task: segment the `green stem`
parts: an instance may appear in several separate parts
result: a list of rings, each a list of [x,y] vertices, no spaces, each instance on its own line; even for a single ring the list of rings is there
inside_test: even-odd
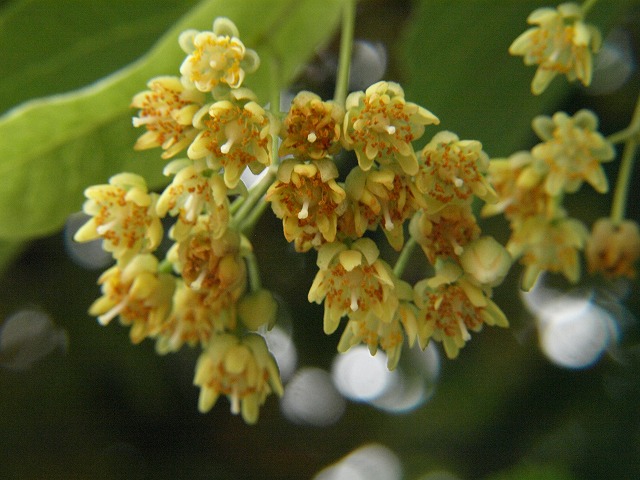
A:
[[[158,273],[173,273],[174,269],[173,263],[168,260],[169,259],[165,259],[160,262],[160,263],[158,267]]]
[[[345,0],[342,21],[339,62],[338,66],[335,92],[334,99],[339,105],[344,106],[348,89],[350,68],[354,33],[356,0]]]
[[[584,16],[586,16],[590,9],[596,4],[598,0],[585,0],[581,8]]]
[[[269,206],[269,203],[265,201],[261,202],[250,211],[239,225],[239,230],[245,234],[247,234],[252,231],[255,225],[259,220],[264,212]]]
[[[268,170],[266,174],[258,183],[258,184],[251,188],[247,197],[235,213],[233,221],[236,227],[241,226],[248,216],[252,215],[252,211],[257,203],[260,201],[267,190],[273,182],[275,178],[276,167],[272,165]]]
[[[625,142],[635,137],[640,136],[640,95],[639,97],[634,110],[631,121],[628,127],[620,131],[610,135],[605,139],[613,144]]]
[[[244,257],[247,265],[249,283],[250,291],[255,292],[261,289],[261,282],[260,275],[257,258],[252,251],[245,253]]]
[[[410,237],[404,246],[393,268],[393,272],[396,277],[400,278],[404,272],[414,248],[418,244],[413,237]]]
[[[625,217],[626,205],[635,156],[638,143],[634,140],[628,140],[625,145],[622,156],[620,168],[617,179],[610,218],[614,224],[620,223]]]
[[[620,169],[618,173],[610,217],[614,224],[621,222],[625,216],[626,206],[636,152],[640,138],[638,138],[640,134],[640,96],[639,96],[630,124],[627,130],[631,130],[632,134],[627,137],[621,159]]]

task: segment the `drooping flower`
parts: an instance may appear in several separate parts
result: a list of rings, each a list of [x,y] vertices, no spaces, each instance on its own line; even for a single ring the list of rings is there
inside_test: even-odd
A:
[[[240,413],[246,423],[253,424],[258,420],[259,408],[265,401],[267,396],[273,392],[282,397],[283,390],[278,369],[273,356],[269,353],[264,338],[256,334],[249,334],[241,338],[230,334],[221,334],[213,337],[209,345],[199,358],[196,366],[194,385],[200,386],[199,409],[203,414],[210,410],[215,404],[220,395],[226,395],[230,402],[232,414]]]
[[[527,151],[519,151],[505,159],[492,159],[490,163],[488,177],[498,196],[498,202],[493,204],[485,204],[481,211],[483,216],[490,216],[502,213],[511,223],[513,228],[522,223],[526,218],[537,215],[545,215],[550,218],[556,217],[558,204],[553,201],[553,197],[547,194],[543,182],[547,169]]]
[[[489,159],[487,155],[482,149],[482,144],[474,140],[460,140],[458,136],[451,132],[443,131],[435,135],[429,143],[420,151],[420,169],[416,176],[416,186],[426,197],[429,203],[428,210],[433,212],[454,201],[467,201],[473,194],[486,202],[493,203],[497,200],[496,193],[485,177],[489,164]]]
[[[272,205],[273,210],[277,217],[282,219],[285,238],[290,242],[294,240],[296,251],[303,252],[321,245],[325,242],[333,242],[336,237],[338,217],[344,209],[345,192],[335,181],[339,173],[331,159],[326,158],[310,163],[304,163],[298,160],[291,159],[283,161],[278,170],[277,179],[268,190],[266,198]]]
[[[209,292],[208,302],[210,307],[219,311],[235,308],[235,304],[245,291],[247,280],[247,269],[241,254],[241,240],[239,234],[229,228],[221,238],[213,238],[209,232],[206,224],[199,223],[188,237],[178,243],[169,251],[168,256],[182,276],[186,285],[195,290],[200,291],[205,290]]]
[[[398,297],[392,293],[394,287],[393,274],[390,267],[379,258],[379,251],[372,239],[362,238],[357,240],[350,246],[337,242],[325,244],[319,249],[317,263],[319,270],[308,293],[308,301],[320,303],[324,300],[324,332],[330,334],[336,330],[342,316],[365,315],[371,312],[384,322],[389,323],[398,305]]]
[[[254,72],[259,67],[259,58],[256,52],[246,48],[240,39],[238,30],[234,23],[227,18],[219,17],[213,22],[213,31],[205,31],[187,30],[181,34],[178,41],[181,47],[188,55],[180,67],[180,72],[186,80],[192,83],[201,92],[212,92],[219,84],[233,88],[239,88],[244,80],[245,74]]]
[[[509,48],[509,54],[523,56],[525,65],[539,65],[531,85],[531,90],[536,95],[542,93],[557,74],[565,74],[570,82],[578,78],[586,86],[590,85],[592,74],[592,53],[597,53],[602,43],[600,31],[594,26],[584,23],[584,13],[581,7],[574,3],[564,3],[555,8],[540,8],[532,12],[527,19],[528,23],[537,26],[529,29],[516,38]]]
[[[480,236],[480,229],[472,212],[470,203],[453,203],[435,213],[430,214],[425,211],[420,211],[414,215],[409,226],[409,231],[411,235],[422,248],[427,258],[431,264],[435,264],[437,258],[457,258],[462,254],[466,245]]]
[[[572,117],[563,112],[556,112],[553,117],[539,116],[532,121],[533,129],[544,142],[537,145],[531,150],[533,157],[542,161],[546,164],[548,171],[544,183],[546,191],[549,195],[556,195],[563,191],[571,193],[577,191],[585,180],[590,183],[597,192],[604,193],[608,191],[608,184],[606,176],[600,163],[610,161],[614,158],[615,152],[611,144],[597,131],[598,125],[597,117],[590,110],[581,110]]]
[[[392,294],[397,296],[399,301],[396,310],[390,318],[382,319],[372,311],[367,312],[363,315],[355,314],[349,315],[349,319],[338,345],[338,351],[343,353],[356,345],[363,343],[368,346],[371,355],[375,355],[379,347],[387,354],[387,367],[391,370],[395,369],[400,358],[405,336],[402,329],[410,332],[408,336],[412,338],[411,334],[417,330],[415,314],[415,307],[410,303],[413,298],[411,285],[394,277],[394,290]]]
[[[191,347],[200,346],[205,347],[214,334],[232,330],[236,327],[236,312],[235,305],[231,304],[226,308],[221,308],[219,297],[214,289],[210,290],[205,289],[197,291],[185,285],[183,281],[178,279],[173,299],[173,307],[169,315],[161,324],[156,335],[156,351],[160,354],[178,351],[185,343]]]
[[[103,238],[103,250],[111,252],[114,258],[123,264],[140,253],[148,253],[154,251],[160,243],[163,233],[162,225],[155,211],[156,194],[149,194],[144,178],[127,172],[111,177],[108,185],[97,185],[89,187],[85,190],[86,200],[83,207],[85,213],[92,216],[75,234],[74,241],[83,242]]]
[[[625,220],[615,224],[610,218],[601,218],[594,223],[591,234],[586,243],[585,251],[589,272],[594,273],[598,272],[609,278],[621,277],[634,278],[636,274],[635,264],[640,256],[640,231],[637,223],[632,220]]]
[[[249,90],[242,88],[230,92],[229,99],[216,102],[209,108],[208,113],[194,117],[194,125],[201,130],[187,151],[189,158],[196,160],[205,158],[209,167],[215,170],[222,168],[225,184],[230,188],[236,187],[247,165],[255,175],[272,163],[271,150],[273,128],[277,128],[272,117],[256,101],[255,95]]]
[[[462,269],[453,262],[443,262],[436,267],[436,277],[419,281],[414,287],[414,299],[419,311],[417,317],[418,338],[421,348],[425,349],[430,339],[441,342],[449,359],[457,357],[459,351],[471,337],[469,330],[477,332],[481,330],[484,324],[492,326],[508,327],[508,322],[505,315],[500,309],[489,297],[486,290],[466,280]]]
[[[149,89],[134,96],[131,107],[140,109],[137,117],[132,118],[134,127],[144,126],[147,131],[139,137],[133,148],[139,150],[161,147],[164,151],[161,155],[163,159],[171,158],[189,146],[199,131],[192,124],[193,117],[205,102],[205,95],[193,88],[185,87],[178,77],[162,76],[150,80],[147,85]]]
[[[344,108],[332,101],[323,102],[319,96],[311,92],[303,91],[297,94],[293,100],[289,111],[284,121],[281,129],[282,143],[279,149],[279,156],[291,154],[295,156],[317,160],[336,153],[340,150],[341,125],[344,117]]]
[[[210,233],[215,238],[222,236],[226,230],[230,219],[228,194],[228,190],[221,176],[208,169],[200,168],[188,159],[171,162],[165,169],[165,174],[177,172],[171,184],[167,186],[159,198],[156,205],[156,212],[162,218],[168,213],[173,216],[178,216],[178,221],[171,230],[173,240],[180,241],[187,235],[196,224],[201,214],[209,216]]]
[[[151,254],[140,254],[135,257],[125,266],[115,265],[103,273],[98,281],[102,289],[102,296],[93,303],[89,310],[90,315],[97,316],[100,325],[108,325],[117,315],[123,325],[131,325],[130,336],[132,342],[138,344],[145,338],[154,336],[170,311],[175,281],[172,275],[158,272],[158,260]]]
[[[354,223],[357,236],[362,236],[366,230],[374,230],[380,225],[389,242],[396,251],[401,250],[404,242],[403,226],[405,221],[413,215],[423,204],[420,193],[415,187],[413,182],[400,169],[389,167],[372,168],[367,172],[356,166],[346,177],[345,188],[354,205]]]
[[[425,125],[438,124],[439,120],[432,113],[416,104],[405,101],[404,91],[398,83],[381,81],[371,86],[365,91],[353,92],[346,99],[346,113],[344,121],[343,145],[350,150],[355,150],[359,165],[365,171],[370,169],[375,161],[382,165],[398,164],[407,175],[415,175],[418,170],[418,162],[412,143],[423,135]]]
[[[533,286],[540,273],[544,271],[561,272],[570,282],[574,283],[578,281],[580,276],[580,265],[578,252],[583,248],[588,237],[588,232],[585,226],[578,220],[564,217],[552,219],[541,216],[527,218],[518,228],[513,231],[506,248],[514,259],[520,258],[520,263],[526,266],[522,281],[522,288],[527,291]]]

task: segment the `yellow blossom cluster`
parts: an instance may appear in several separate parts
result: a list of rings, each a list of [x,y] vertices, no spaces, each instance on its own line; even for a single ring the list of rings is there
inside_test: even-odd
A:
[[[542,271],[561,272],[569,281],[576,283],[580,277],[580,261],[579,252],[585,247],[589,234],[587,228],[578,220],[569,217],[562,205],[564,195],[578,190],[585,181],[600,193],[608,191],[608,183],[601,164],[613,160],[615,152],[611,144],[597,131],[598,125],[597,117],[590,110],[580,110],[573,117],[559,111],[551,117],[539,116],[532,121],[533,128],[542,141],[529,151],[518,152],[505,159],[496,159],[491,162],[489,169],[490,178],[497,191],[499,202],[483,207],[483,215],[502,213],[510,223],[512,233],[506,249],[526,267],[521,286],[528,291],[533,285]]]
[[[597,223],[591,236],[582,223],[569,217],[561,205],[565,194],[576,192],[586,182],[599,192],[607,192],[608,183],[601,164],[614,158],[614,149],[598,131],[597,118],[588,110],[537,117],[532,123],[541,143],[504,159],[490,159],[481,143],[446,130],[435,132],[421,149],[414,146],[428,128],[441,122],[431,111],[407,100],[401,85],[383,80],[338,100],[325,100],[308,90],[297,93],[286,113],[272,103],[269,111],[243,80],[260,66],[259,54],[243,45],[233,21],[218,17],[211,31],[185,31],[178,40],[186,55],[177,76],[157,76],[132,101],[138,112],[132,124],[145,129],[134,149],[161,148],[165,175],[171,179],[161,193],[150,193],[143,178],[127,172],[110,178],[109,184],[87,188],[84,210],[91,218],[75,235],[78,242],[102,238],[104,249],[112,253],[117,263],[99,278],[103,294],[89,309],[103,325],[117,317],[130,328],[132,342],[154,339],[159,354],[177,351],[184,345],[202,349],[193,381],[200,389],[199,409],[208,412],[222,394],[247,423],[254,423],[269,393],[284,393],[277,366],[261,334],[275,323],[279,308],[271,292],[261,287],[257,261],[247,235],[268,206],[282,223],[283,235],[298,253],[316,251],[318,271],[308,292],[308,301],[324,305],[324,333],[333,334],[346,321],[337,349],[341,352],[364,343],[372,355],[384,350],[389,370],[397,367],[404,343],[425,348],[431,340],[441,343],[447,356],[453,359],[483,325],[508,327],[507,317],[492,300],[493,291],[504,279],[515,259],[524,264],[523,288],[529,289],[543,270],[560,272],[573,282],[580,277],[579,251],[586,246],[591,270],[611,275],[634,275],[633,264],[640,254],[640,237],[636,223]],[[536,26],[515,40],[509,52],[525,56],[525,63],[540,65],[531,89],[540,94],[558,72],[588,84],[591,76],[591,53],[600,45],[597,30],[583,23],[583,12],[572,3],[554,9],[537,9],[528,19]],[[512,233],[506,247],[482,232],[475,215],[480,202],[483,215],[505,214]],[[414,245],[423,252],[423,272],[413,286],[401,278]],[[162,220],[174,219],[166,235],[172,243],[161,262],[155,255],[163,237]],[[378,238],[400,253],[394,267],[382,258]],[[249,190],[242,179],[247,172],[264,175]]]

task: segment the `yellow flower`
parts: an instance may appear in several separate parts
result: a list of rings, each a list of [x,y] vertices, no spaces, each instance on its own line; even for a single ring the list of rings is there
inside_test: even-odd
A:
[[[194,125],[201,130],[187,151],[189,158],[196,160],[205,158],[209,167],[214,170],[224,168],[224,182],[230,188],[236,187],[247,165],[254,174],[260,173],[265,167],[271,164],[272,129],[276,128],[273,118],[256,102],[255,94],[245,88],[231,91],[229,95],[230,100],[221,100],[210,106],[208,113],[194,117]]]
[[[369,87],[365,92],[353,92],[346,99],[346,113],[344,121],[343,145],[350,150],[355,150],[359,165],[365,171],[370,169],[375,161],[382,165],[387,165],[397,162],[406,174],[415,175],[418,170],[418,162],[411,142],[421,137],[424,132],[424,125],[438,124],[439,120],[429,111],[413,103],[405,101],[403,88],[398,84],[393,82],[379,82]]]
[[[139,253],[146,253],[154,251],[161,241],[163,234],[162,225],[155,211],[156,194],[149,194],[144,179],[136,174],[123,173],[111,177],[108,185],[98,185],[87,188],[84,193],[88,200],[84,202],[83,211],[93,217],[75,233],[74,239],[79,242],[84,242],[102,238],[104,250],[112,253],[113,257],[123,264]]]
[[[483,216],[490,216],[503,213],[506,219],[510,221],[515,229],[526,218],[537,215],[546,215],[550,218],[555,217],[558,205],[545,190],[543,180],[547,169],[527,151],[519,151],[505,159],[491,159],[488,177],[498,195],[498,202],[493,204],[485,204],[481,211]]]
[[[396,251],[401,250],[404,242],[403,227],[405,220],[411,217],[422,205],[420,193],[415,187],[412,181],[399,168],[385,167],[375,168],[365,171],[356,166],[349,174],[346,179],[345,188],[354,205],[354,220],[355,230],[358,237],[362,236],[366,230],[375,230],[380,224],[389,242]]]
[[[546,164],[548,171],[544,183],[546,191],[549,195],[556,195],[563,191],[571,193],[577,191],[582,184],[583,180],[589,182],[600,194],[608,191],[608,184],[606,176],[600,163],[610,161],[614,158],[615,152],[611,144],[597,131],[598,125],[597,117],[590,110],[581,110],[572,117],[563,112],[557,112],[551,118],[546,116],[537,116],[532,123],[533,129],[544,142],[537,145],[531,150],[533,157],[542,161]]]
[[[267,191],[266,200],[271,202],[273,210],[277,217],[282,219],[285,238],[290,242],[295,241],[295,250],[302,252],[319,247],[325,242],[333,242],[336,237],[338,217],[344,209],[345,192],[334,180],[339,174],[332,159],[326,158],[310,163],[305,163],[293,159],[285,160],[279,167],[276,180]]]
[[[156,337],[156,351],[160,354],[178,351],[186,343],[192,347],[199,346],[205,347],[214,334],[232,330],[236,327],[236,306],[232,303],[225,308],[221,308],[219,300],[215,290],[194,290],[178,280],[173,299],[173,308],[166,320],[159,326]]]
[[[135,143],[134,149],[141,150],[160,147],[164,150],[162,158],[167,159],[172,157],[187,147],[195,137],[198,131],[192,124],[193,116],[204,105],[205,98],[203,94],[196,89],[185,87],[178,77],[162,76],[150,80],[147,85],[149,89],[134,96],[131,107],[140,109],[138,116],[133,118],[134,127],[144,126],[147,130]]]
[[[409,231],[411,235],[422,248],[427,258],[431,264],[435,264],[437,258],[456,258],[463,254],[465,245],[479,237],[480,229],[472,212],[470,203],[453,203],[431,215],[425,211],[420,211],[414,215],[409,226]]]
[[[213,22],[213,31],[203,31],[189,30],[182,33],[178,40],[181,47],[188,55],[180,67],[180,73],[201,92],[209,92],[213,90],[219,85],[225,85],[231,88],[237,88],[241,86],[246,73],[253,73],[259,66],[259,58],[256,52],[250,49],[246,49],[239,37],[238,29],[229,18],[220,17]]]
[[[565,74],[570,82],[578,78],[586,86],[590,85],[592,74],[592,52],[597,53],[601,45],[601,34],[597,28],[583,22],[584,14],[580,6],[574,3],[562,3],[557,9],[549,8],[541,8],[532,12],[527,20],[529,24],[538,25],[524,32],[513,42],[509,49],[510,55],[523,55],[525,65],[539,65],[530,88],[535,95],[542,93],[557,74]]]
[[[90,315],[97,316],[100,325],[108,325],[117,315],[123,325],[131,325],[130,336],[132,342],[137,344],[147,337],[154,336],[170,310],[175,281],[173,276],[169,274],[158,273],[158,261],[152,254],[142,254],[135,257],[125,266],[116,265],[104,272],[97,281],[102,287],[102,296],[93,303],[89,310]]]
[[[298,93],[292,102],[291,107],[282,125],[281,134],[283,140],[279,150],[279,155],[284,156],[290,154],[301,157],[317,160],[336,153],[340,150],[341,125],[344,117],[344,109],[333,101],[323,102],[319,96],[311,92],[303,91]]]
[[[389,323],[398,305],[398,297],[392,293],[394,287],[393,274],[390,267],[379,258],[379,251],[372,239],[362,238],[354,242],[349,249],[345,244],[336,242],[325,244],[319,249],[317,263],[319,269],[308,294],[308,301],[318,303],[325,302],[324,313],[324,332],[329,335],[336,330],[342,317],[348,315],[365,315],[371,312],[384,322]]]
[[[175,244],[169,252],[168,257],[174,264],[183,277],[186,285],[197,291],[206,290],[210,295],[207,301],[219,311],[226,310],[236,303],[245,291],[247,279],[247,269],[240,250],[240,237],[237,232],[229,229],[221,238],[213,238],[205,224],[198,223],[190,235],[182,241]]]
[[[159,198],[156,205],[156,212],[162,218],[168,213],[173,216],[179,216],[178,220],[172,229],[172,236],[177,242],[185,238],[196,224],[201,214],[208,216],[211,229],[211,235],[215,238],[219,238],[225,233],[230,219],[228,194],[228,190],[221,176],[207,169],[200,168],[187,159],[172,162],[166,167],[164,173],[168,175],[177,171],[171,184],[167,186]]]
[[[488,236],[483,236],[466,245],[462,254],[459,259],[461,267],[471,280],[481,286],[496,286],[501,283],[511,267],[512,260],[507,250],[492,237]]]
[[[426,197],[429,202],[428,210],[433,212],[454,201],[465,201],[474,195],[491,204],[497,200],[496,193],[484,176],[489,166],[489,158],[483,150],[480,142],[472,140],[459,140],[458,136],[451,132],[443,131],[435,135],[429,143],[420,151],[420,169],[416,176],[416,186]]]
[[[368,346],[371,355],[375,355],[379,347],[387,354],[387,366],[389,370],[395,369],[399,361],[404,340],[403,326],[410,336],[417,328],[414,308],[410,302],[413,297],[410,285],[394,277],[394,295],[400,300],[394,313],[390,318],[382,319],[371,310],[362,314],[355,312],[349,315],[349,319],[338,345],[338,351],[343,353],[349,350],[352,346],[363,343]]]
[[[518,228],[514,230],[506,248],[514,259],[520,258],[520,263],[526,266],[522,281],[522,288],[527,291],[531,289],[539,275],[542,271],[560,272],[572,283],[578,282],[580,275],[580,265],[578,251],[584,247],[588,234],[586,227],[579,220],[568,218],[549,219],[543,216],[536,216],[526,219]]]
[[[601,218],[594,223],[591,234],[587,241],[585,253],[590,273],[600,272],[605,276],[610,278],[621,277],[634,278],[636,274],[635,264],[640,256],[640,231],[636,222],[631,220],[625,220],[615,224],[610,218]]]
[[[461,268],[450,262],[444,262],[436,267],[437,275],[433,278],[420,281],[414,286],[414,299],[419,311],[417,315],[418,338],[421,348],[425,349],[430,339],[441,342],[449,359],[457,357],[459,351],[471,337],[469,330],[477,332],[481,330],[484,324],[492,326],[508,327],[508,322],[505,315],[500,309],[489,297],[486,291],[465,279]]]
[[[203,414],[212,408],[221,394],[226,395],[230,402],[232,414],[241,414],[246,423],[253,424],[258,420],[259,408],[270,393],[275,392],[278,396],[282,396],[283,390],[277,365],[268,350],[264,338],[256,334],[249,334],[241,338],[228,334],[222,334],[213,337],[208,347],[198,359],[193,385],[200,386],[199,409]]]

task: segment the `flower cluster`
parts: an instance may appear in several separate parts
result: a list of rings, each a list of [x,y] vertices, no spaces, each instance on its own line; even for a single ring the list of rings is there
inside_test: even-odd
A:
[[[260,288],[259,281],[250,282],[252,247],[233,217],[234,204],[243,203],[246,188],[240,179],[246,167],[256,174],[273,164],[273,138],[279,127],[277,121],[258,104],[254,92],[242,86],[245,76],[259,66],[258,53],[245,47],[234,24],[226,18],[217,18],[211,31],[187,31],[180,36],[179,43],[187,55],[180,69],[181,76],[163,76],[150,80],[147,90],[134,96],[132,107],[140,109],[132,124],[146,129],[135,144],[134,149],[163,148],[162,158],[169,159],[183,152],[187,157],[173,160],[163,170],[172,180],[161,194],[149,193],[143,177],[127,173],[113,176],[108,184],[87,188],[84,210],[91,218],[75,235],[77,242],[102,238],[104,249],[111,252],[117,263],[99,278],[103,294],[89,309],[104,326],[117,316],[124,325],[131,325],[131,339],[135,344],[148,337],[155,340],[158,353],[175,352],[185,345],[204,349],[193,382],[201,387],[200,410],[209,410],[221,393],[230,399],[233,413],[240,413],[249,424],[258,419],[258,409],[270,392],[282,393],[278,370],[262,336],[246,332],[272,326],[278,313],[272,293]],[[176,219],[168,234],[173,243],[162,263],[153,254],[163,238],[162,219],[168,216]]]
[[[520,151],[505,159],[496,159],[491,162],[489,169],[491,179],[498,193],[499,200],[496,204],[484,206],[483,214],[488,215],[503,213],[510,223],[512,233],[507,248],[514,258],[518,258],[526,268],[521,286],[526,290],[531,288],[542,271],[561,272],[569,281],[576,283],[580,277],[580,264],[579,251],[583,249],[589,236],[588,230],[580,221],[568,217],[561,203],[565,194],[577,191],[586,180],[597,191],[604,194],[609,188],[601,163],[611,161],[614,156],[614,149],[597,130],[598,124],[596,116],[588,110],[581,110],[571,117],[562,111],[550,117],[540,116],[533,119],[533,129],[543,141],[535,146],[528,152]]]
[[[598,221],[591,236],[582,222],[569,217],[562,205],[564,196],[588,183],[598,192],[607,192],[608,183],[601,164],[614,158],[613,146],[598,132],[597,117],[587,110],[534,118],[532,126],[542,142],[504,159],[490,159],[479,140],[462,139],[448,130],[436,132],[419,150],[413,144],[440,120],[427,109],[407,100],[400,84],[383,80],[338,100],[324,100],[310,91],[298,92],[286,113],[273,100],[269,109],[243,81],[260,66],[259,55],[241,42],[237,28],[228,18],[217,18],[211,31],[186,31],[178,40],[186,55],[177,75],[153,78],[131,104],[139,111],[132,124],[145,129],[133,148],[161,148],[165,175],[172,179],[160,194],[150,193],[143,178],[129,173],[113,176],[108,184],[87,188],[84,210],[92,218],[75,234],[78,241],[100,239],[117,262],[99,278],[103,294],[89,309],[103,325],[117,317],[130,328],[132,342],[153,339],[159,354],[177,351],[185,345],[202,349],[193,383],[200,388],[199,410],[206,412],[225,394],[234,412],[253,424],[269,393],[284,393],[277,366],[260,333],[273,326],[279,311],[273,294],[261,286],[258,262],[247,235],[268,206],[281,221],[284,237],[297,252],[317,252],[317,270],[307,300],[324,305],[324,333],[333,334],[346,321],[338,346],[340,353],[364,343],[372,355],[384,350],[389,370],[397,367],[405,343],[425,348],[431,340],[441,343],[447,356],[453,359],[483,325],[508,327],[507,317],[492,300],[493,290],[503,281],[515,259],[525,266],[522,287],[529,289],[543,270],[559,272],[575,283],[580,275],[579,251],[586,247],[590,270],[613,276],[632,276],[640,250],[640,234],[636,223]],[[574,4],[564,4],[556,9],[537,9],[528,19],[535,27],[521,35],[510,48],[511,54],[524,55],[525,63],[540,65],[531,88],[540,94],[558,72],[588,84],[591,76],[591,53],[599,47],[599,31],[583,22],[584,12]],[[512,234],[506,247],[482,232],[476,217],[478,203],[483,215],[505,214]],[[413,247],[421,248],[424,261],[414,286],[401,278]],[[161,261],[154,255],[163,238],[162,220],[174,219],[167,235],[172,244]],[[378,238],[400,253],[394,267],[382,258]],[[262,177],[248,189],[243,180],[249,172]]]

